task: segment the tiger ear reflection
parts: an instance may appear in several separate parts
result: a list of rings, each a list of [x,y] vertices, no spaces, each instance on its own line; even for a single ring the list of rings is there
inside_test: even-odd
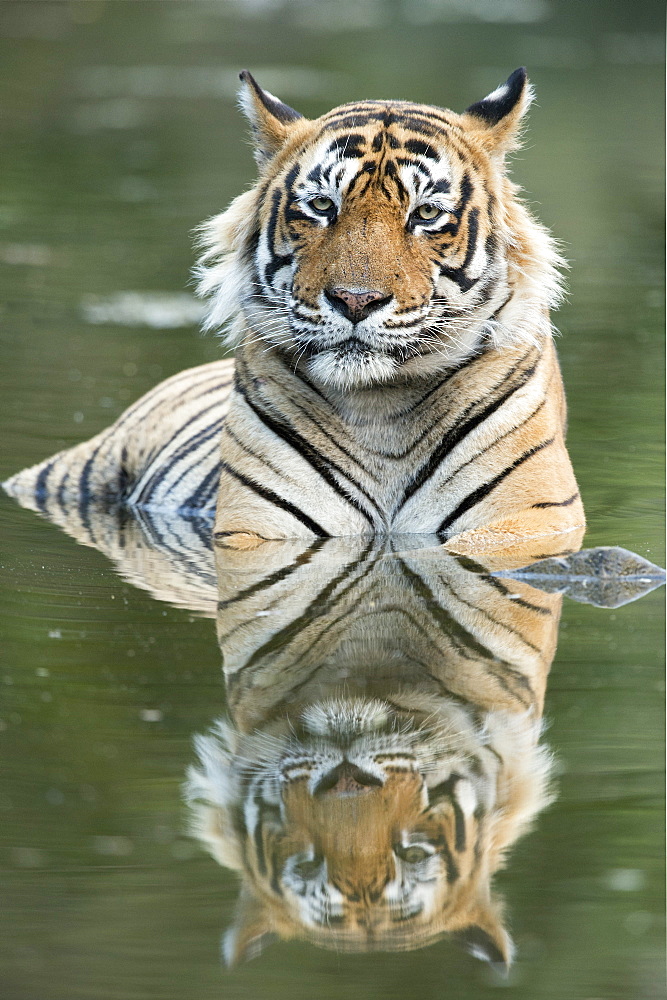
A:
[[[431,540],[416,536],[393,539],[331,539],[308,546],[300,542],[274,543],[253,553],[218,552],[219,603],[218,632],[224,662],[230,718],[197,740],[198,765],[190,769],[186,790],[194,833],[220,863],[241,873],[242,889],[236,920],[225,939],[225,958],[230,963],[257,953],[270,936],[305,939],[323,947],[349,951],[413,949],[450,934],[473,954],[503,968],[510,964],[513,949],[491,881],[510,847],[549,800],[550,754],[538,743],[546,679],[555,649],[561,597],[467,569]]]

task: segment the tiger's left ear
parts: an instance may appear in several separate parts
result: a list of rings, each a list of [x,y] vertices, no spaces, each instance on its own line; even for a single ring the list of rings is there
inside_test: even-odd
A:
[[[255,157],[260,167],[269,160],[282,147],[289,135],[294,122],[303,119],[302,115],[259,86],[253,77],[246,69],[239,74],[242,84],[239,93],[239,105],[250,122],[255,146]]]
[[[223,934],[222,945],[222,956],[228,968],[232,968],[242,961],[247,961],[258,957],[267,945],[277,938],[271,927],[263,904],[244,886],[241,891],[237,904],[234,924]]]
[[[507,975],[514,956],[514,944],[503,922],[501,901],[497,898],[493,900],[485,894],[469,914],[469,923],[454,933],[454,940],[474,957],[487,962],[501,975]]]
[[[528,80],[525,67],[521,67],[513,72],[505,83],[501,85],[483,99],[467,108],[464,114],[476,134],[491,153],[502,157],[506,153],[518,147],[521,120],[526,113],[534,97],[533,89]]]

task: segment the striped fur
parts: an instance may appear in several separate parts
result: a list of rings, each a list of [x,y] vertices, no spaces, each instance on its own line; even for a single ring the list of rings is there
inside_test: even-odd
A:
[[[142,399],[105,434],[10,480],[8,490],[38,505],[55,490],[85,507],[91,497],[141,507],[212,511],[219,478],[215,535],[241,548],[271,539],[416,532],[436,533],[453,551],[478,554],[544,537],[546,551],[579,546],[584,523],[583,509],[564,442],[565,403],[548,314],[559,298],[558,255],[548,234],[529,214],[505,172],[505,154],[513,149],[532,94],[523,70],[463,114],[397,101],[363,101],[338,108],[311,122],[260,88],[245,72],[241,101],[254,129],[260,172],[258,183],[202,229],[201,293],[210,300],[208,327],[229,324],[228,341],[237,350],[233,385],[229,362],[184,372]],[[552,539],[570,531],[568,542]]]
[[[513,949],[491,881],[509,848],[548,801],[549,756],[538,743],[546,679],[555,650],[561,598],[471,571],[443,553],[436,537],[401,536],[391,541],[353,539],[271,542],[252,554],[218,550],[219,593],[218,630],[225,671],[229,717],[196,741],[200,763],[190,771],[186,793],[192,807],[193,831],[221,864],[239,871],[243,883],[236,923],[225,938],[225,954],[230,964],[257,951],[266,935],[306,938],[321,946],[353,951],[419,948],[450,933],[479,957],[507,966]]]
[[[234,370],[234,362],[226,359],[184,371],[164,381],[128,408],[114,424],[88,441],[59,453],[38,465],[22,471],[2,485],[24,505],[57,520],[66,519],[72,530],[72,512],[76,511],[84,531],[98,508],[128,507],[135,511],[151,511],[210,518],[214,515],[220,467],[219,443],[221,431],[228,409]]]

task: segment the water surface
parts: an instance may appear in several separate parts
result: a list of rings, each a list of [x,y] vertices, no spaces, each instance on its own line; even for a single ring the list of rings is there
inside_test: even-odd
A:
[[[394,3],[341,4],[334,17],[313,3],[177,3],[5,3],[0,28],[3,124],[0,216],[3,476],[96,432],[163,376],[219,356],[219,342],[199,337],[187,278],[192,261],[189,231],[248,184],[254,166],[233,101],[235,72],[246,64],[262,83],[308,115],[361,96],[413,98],[463,108],[486,93],[518,65],[526,64],[539,92],[527,144],[513,171],[571,259],[570,300],[556,318],[570,415],[569,445],[590,521],[585,546],[620,545],[662,566],[662,237],[658,231],[662,186],[657,107],[662,49],[657,4],[519,2],[503,4]],[[146,542],[142,559],[114,565],[104,555],[2,497],[3,692],[0,707],[5,766],[1,793],[3,877],[2,984],[7,998],[249,997],[416,997],[497,995],[494,971],[445,938],[415,951],[350,953],[297,940],[274,943],[251,962],[225,972],[219,954],[221,934],[234,922],[240,877],[215,863],[189,835],[181,785],[195,756],[191,741],[230,711],[215,628],[216,572],[210,553],[174,592],[170,566]],[[545,699],[545,744],[553,750],[556,800],[536,815],[533,830],[515,843],[494,881],[518,955],[506,984],[517,997],[622,1000],[663,995],[662,595],[659,590],[613,610],[565,598]]]

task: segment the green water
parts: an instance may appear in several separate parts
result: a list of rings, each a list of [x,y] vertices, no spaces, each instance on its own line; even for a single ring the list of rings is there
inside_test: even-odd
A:
[[[25,2],[0,4],[0,293],[2,477],[99,431],[161,377],[220,356],[217,340],[198,336],[189,302],[168,297],[189,292],[192,228],[250,183],[253,161],[233,99],[236,72],[247,65],[264,85],[308,115],[358,97],[401,97],[464,108],[524,63],[539,93],[526,146],[513,170],[540,216],[564,243],[571,264],[569,300],[556,319],[570,414],[569,446],[590,522],[586,546],[620,545],[664,566],[662,523],[663,334],[662,253],[662,24],[659,4],[523,0],[330,2]],[[192,740],[226,710],[214,622],[126,583],[105,558],[2,496],[3,685],[0,706],[3,901],[0,940],[0,993],[9,1000],[176,998],[289,998],[486,997],[504,987],[525,1000],[631,1000],[664,996],[662,915],[663,909],[663,599],[660,591],[612,611],[566,600],[546,698],[547,742],[557,756],[558,797],[514,849],[498,881],[519,955],[507,981],[444,941],[415,952],[350,955],[295,942],[274,944],[252,962],[227,973],[219,962],[219,935],[232,920],[238,882],[188,838],[180,785],[193,758]]]

